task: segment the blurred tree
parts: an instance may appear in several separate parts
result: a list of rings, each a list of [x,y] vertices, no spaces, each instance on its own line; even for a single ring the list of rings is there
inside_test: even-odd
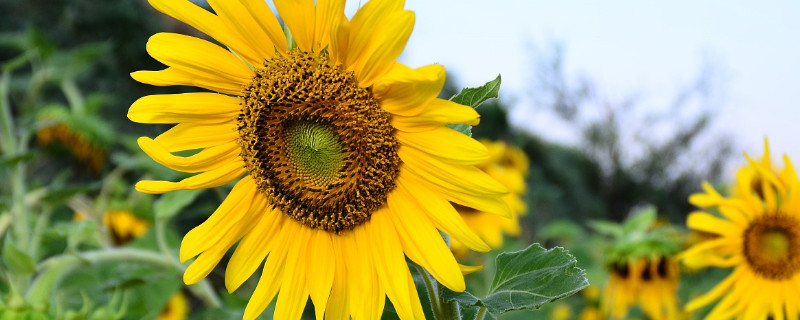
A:
[[[570,78],[564,69],[563,48],[555,44],[549,55],[545,55],[537,62],[536,77],[530,89],[536,104],[535,110],[553,113],[558,120],[553,125],[565,126],[579,137],[577,146],[573,147],[546,141],[533,132],[549,128],[512,128],[508,120],[509,106],[502,100],[489,101],[478,108],[482,123],[472,130],[474,137],[505,140],[520,146],[530,158],[531,172],[527,182],[530,213],[526,218],[529,232],[545,222],[557,218],[566,218],[581,222],[591,219],[623,220],[634,206],[644,203],[654,204],[663,216],[675,222],[682,222],[685,216],[692,208],[687,200],[689,195],[698,189],[703,180],[718,182],[733,147],[729,138],[708,132],[718,105],[713,69],[709,68],[702,69],[698,79],[681,90],[667,108],[656,109],[636,94],[620,101],[608,101],[598,93],[598,84],[586,77]],[[451,81],[446,94],[453,93]],[[526,240],[532,240],[532,234],[527,234]]]

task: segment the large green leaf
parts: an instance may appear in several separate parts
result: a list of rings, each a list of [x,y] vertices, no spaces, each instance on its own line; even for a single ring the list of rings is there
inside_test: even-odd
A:
[[[462,314],[467,315],[466,319],[477,313],[475,309],[485,308],[488,313],[487,319],[509,311],[528,309],[537,309],[544,304],[573,294],[588,286],[588,281],[585,275],[585,271],[577,267],[575,258],[566,250],[560,247],[546,250],[536,243],[523,250],[509,253],[501,253],[496,260],[497,269],[489,293],[483,298],[479,298],[468,292],[455,293],[446,289],[443,293],[444,301],[457,301],[462,309]]]
[[[483,102],[491,98],[497,98],[501,82],[501,78],[499,74],[496,78],[479,87],[473,88],[464,88],[456,95],[450,98],[451,101],[474,108],[478,107]],[[463,133],[471,137],[471,126],[464,124],[449,124],[448,127]]]

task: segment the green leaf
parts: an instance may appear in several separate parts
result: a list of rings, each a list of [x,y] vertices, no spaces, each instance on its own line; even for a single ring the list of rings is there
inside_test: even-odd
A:
[[[488,82],[482,86],[475,88],[464,88],[456,95],[449,100],[457,103],[475,108],[483,102],[491,98],[497,98],[501,82],[501,76],[499,75],[493,80]]]
[[[15,246],[11,241],[10,236],[5,238],[2,255],[5,263],[13,273],[20,275],[27,275],[35,273],[36,269],[33,259],[26,253]]]
[[[474,108],[478,107],[483,102],[491,98],[497,98],[501,82],[501,76],[499,75],[493,80],[488,82],[482,86],[475,88],[464,88],[456,95],[450,98],[451,101]],[[464,124],[449,124],[448,127],[470,136],[471,136],[471,126]]]
[[[631,215],[624,223],[623,228],[624,234],[630,234],[634,232],[644,232],[654,224],[657,218],[656,208],[652,205],[648,205],[638,210]]]
[[[601,220],[591,220],[588,224],[589,227],[599,234],[611,237],[615,239],[621,239],[624,235],[623,227],[619,224],[613,222]]]
[[[167,219],[172,217],[181,211],[185,207],[193,202],[196,197],[203,191],[201,190],[180,190],[168,193],[162,196],[154,205],[154,211],[156,219]]]
[[[476,313],[473,309],[483,307],[493,316],[514,310],[537,309],[544,304],[573,294],[588,286],[585,271],[577,267],[575,258],[566,250],[559,247],[552,249],[546,250],[536,243],[523,250],[509,253],[502,253],[496,258],[497,271],[495,275],[488,295],[480,299],[468,292],[457,293],[447,290],[443,292],[444,301],[457,301],[462,308],[462,313],[469,315]]]

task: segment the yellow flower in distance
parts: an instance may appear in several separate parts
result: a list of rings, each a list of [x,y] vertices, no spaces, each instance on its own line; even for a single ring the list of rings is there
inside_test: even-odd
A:
[[[677,291],[679,276],[677,261],[666,257],[657,257],[655,258],[639,258],[626,263],[613,265],[609,279],[604,290],[601,300],[601,310],[607,319],[626,319],[630,308],[637,304],[650,319],[659,320],[677,319],[680,315],[678,310]]]
[[[170,297],[167,303],[157,319],[158,320],[184,320],[188,318],[189,308],[189,304],[188,300],[185,295],[181,292],[177,292]]]
[[[507,203],[512,213],[511,218],[490,212],[483,211],[460,205],[455,206],[469,227],[474,231],[493,248],[498,248],[502,246],[504,233],[517,237],[521,231],[518,217],[525,214],[527,210],[527,205],[521,198],[526,188],[525,181],[529,168],[527,157],[521,149],[507,144],[502,141],[495,141],[481,140],[482,144],[488,148],[490,157],[485,161],[476,166],[506,187],[510,192],[501,198]],[[463,256],[467,254],[467,247],[456,239],[451,241],[452,248],[457,256]]]
[[[107,229],[111,238],[115,245],[122,245],[144,234],[149,228],[149,223],[145,220],[139,218],[129,211],[125,210],[109,210],[104,213],[102,217],[102,223]],[[82,221],[90,218],[85,212],[75,211],[73,217],[73,221]]]
[[[169,33],[156,34],[146,43],[149,54],[169,67],[161,71],[136,71],[131,77],[146,84],[195,86],[211,91],[180,94],[146,96],[134,102],[127,114],[132,121],[177,124],[154,139],[141,137],[138,145],[154,160],[171,169],[197,174],[178,182],[140,181],[135,187],[141,192],[157,194],[182,189],[212,188],[237,181],[227,198],[205,222],[188,232],[180,247],[180,261],[196,258],[184,273],[184,282],[192,285],[208,275],[232,246],[239,242],[226,267],[225,286],[232,293],[264,263],[262,273],[243,318],[255,319],[277,295],[274,319],[298,319],[310,295],[318,319],[378,319],[387,295],[402,319],[423,318],[422,308],[405,257],[427,269],[440,283],[457,292],[465,289],[460,269],[438,230],[476,250],[486,251],[490,248],[470,230],[449,202],[511,216],[501,197],[507,189],[474,166],[489,157],[485,146],[445,125],[452,123],[476,125],[480,116],[471,108],[437,98],[445,79],[445,69],[437,64],[413,69],[395,61],[404,48],[414,24],[414,13],[403,9],[403,0],[374,0],[365,3],[350,20],[343,13],[344,1],[280,0],[274,2],[282,21],[291,33],[291,44],[269,6],[262,0],[208,0],[215,14],[184,0],[150,0],[155,9],[184,22],[214,38],[226,48],[195,37]],[[199,149],[193,156],[178,156],[174,152]]]
[[[800,199],[797,195],[800,184],[790,159],[784,155],[785,168],[778,170],[770,163],[768,147],[763,161],[759,162],[749,159],[749,167],[740,171],[735,182],[733,197],[724,197],[706,182],[703,186],[705,192],[691,195],[690,203],[708,210],[693,212],[687,217],[687,226],[692,229],[715,234],[717,237],[692,246],[681,254],[682,261],[690,267],[712,267],[733,268],[732,272],[711,291],[689,302],[685,308],[690,312],[720,300],[707,316],[711,319],[767,319],[797,319],[800,315],[800,207]]]

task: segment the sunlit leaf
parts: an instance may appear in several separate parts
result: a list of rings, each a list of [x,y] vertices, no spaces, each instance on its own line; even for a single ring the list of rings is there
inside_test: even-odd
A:
[[[566,250],[559,247],[552,249],[546,250],[536,243],[523,250],[509,253],[501,253],[496,260],[497,271],[494,276],[489,293],[483,298],[479,298],[468,292],[455,293],[446,289],[443,293],[444,301],[457,301],[463,310],[463,314],[471,315],[476,313],[475,309],[485,308],[488,313],[495,316],[512,310],[537,309],[544,304],[573,294],[588,286],[585,271],[577,267],[575,258]]]
[[[499,74],[494,80],[488,82],[482,86],[474,88],[464,88],[456,95],[450,98],[450,101],[475,108],[479,106],[483,102],[491,98],[497,98],[501,82],[501,78]],[[450,124],[447,126],[471,137],[471,128],[472,126],[464,124]]]

